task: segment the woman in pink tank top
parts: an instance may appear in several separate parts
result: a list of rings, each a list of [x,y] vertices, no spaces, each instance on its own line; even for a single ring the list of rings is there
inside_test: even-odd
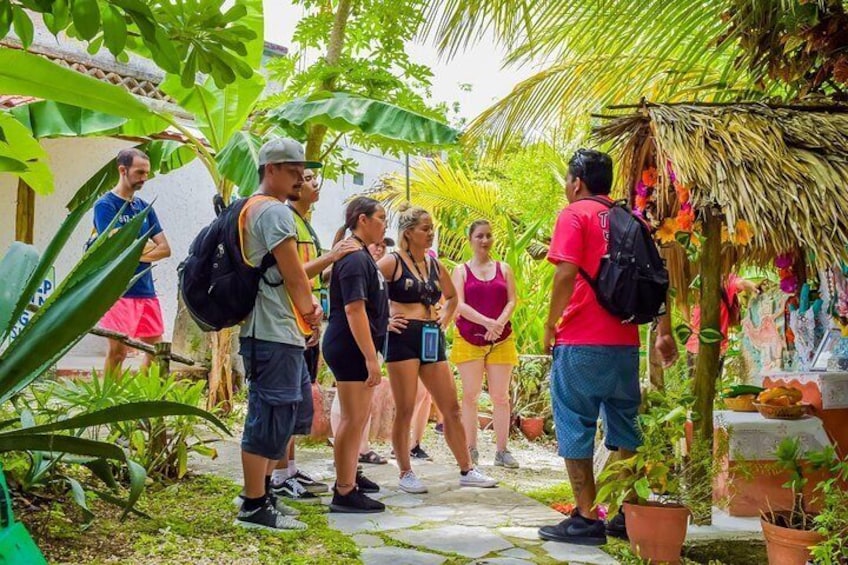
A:
[[[456,325],[458,331],[454,337],[451,359],[460,373],[463,388],[462,413],[470,454],[475,464],[478,460],[477,437],[478,422],[477,403],[482,389],[484,374],[488,377],[488,389],[493,408],[493,420],[496,442],[494,465],[517,469],[519,465],[507,449],[510,421],[510,383],[512,368],[518,361],[510,320],[516,304],[514,277],[508,264],[492,260],[490,253],[493,241],[491,227],[487,220],[477,220],[469,227],[469,239],[474,255],[470,261],[458,266],[452,274],[458,301]]]

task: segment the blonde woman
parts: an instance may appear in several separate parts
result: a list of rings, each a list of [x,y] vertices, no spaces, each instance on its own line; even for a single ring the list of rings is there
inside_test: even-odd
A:
[[[468,446],[474,465],[478,463],[477,434],[477,402],[482,388],[484,372],[488,379],[488,388],[493,407],[493,419],[496,442],[495,465],[518,469],[519,465],[507,448],[510,420],[509,390],[512,369],[518,361],[510,320],[516,305],[515,281],[511,270],[506,263],[493,260],[490,254],[493,241],[491,226],[487,220],[477,220],[470,225],[468,235],[473,254],[472,259],[456,268],[452,278],[457,294],[457,329],[450,359],[456,366],[461,376],[463,389],[462,412]]]
[[[378,264],[387,282],[390,305],[390,317],[386,361],[396,408],[392,439],[400,473],[399,489],[412,493],[424,493],[428,490],[411,469],[409,441],[410,427],[416,401],[419,377],[444,417],[444,436],[460,468],[459,486],[495,487],[496,481],[479,472],[472,463],[462,424],[456,389],[446,358],[443,329],[451,322],[456,306],[456,294],[450,276],[437,260],[426,253],[434,241],[434,229],[431,216],[422,208],[406,206],[398,214],[399,233],[398,242],[400,250],[384,257]],[[444,293],[444,303],[439,303]]]

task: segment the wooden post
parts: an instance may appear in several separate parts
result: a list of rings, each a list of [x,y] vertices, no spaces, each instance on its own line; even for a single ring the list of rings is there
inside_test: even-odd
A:
[[[695,409],[697,418],[694,424],[695,443],[700,445],[693,446],[693,452],[703,455],[711,453],[713,442],[713,408],[720,363],[721,340],[703,340],[704,331],[710,329],[720,332],[720,313],[722,272],[721,249],[721,235],[722,219],[717,210],[707,209],[703,224],[703,239],[700,263],[701,290],[700,297],[700,308],[701,312],[700,331],[701,337],[696,362],[694,382]],[[708,470],[712,460],[707,455],[693,471],[691,478],[697,484],[713,480]],[[711,517],[708,512],[704,515],[694,517],[697,524],[711,524]],[[703,501],[709,509],[711,501]]]
[[[17,194],[15,236],[16,241],[31,244],[34,242],[34,224],[35,202],[35,191],[21,179],[19,179]]]
[[[155,360],[160,369],[160,377],[165,378],[169,375],[170,370],[171,348],[171,342],[160,342],[155,344]]]

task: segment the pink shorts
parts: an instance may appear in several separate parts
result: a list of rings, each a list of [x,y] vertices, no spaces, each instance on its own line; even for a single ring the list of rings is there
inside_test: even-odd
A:
[[[120,298],[101,319],[99,324],[101,328],[121,333],[133,338],[152,338],[162,336],[164,332],[164,325],[160,306],[158,298]]]

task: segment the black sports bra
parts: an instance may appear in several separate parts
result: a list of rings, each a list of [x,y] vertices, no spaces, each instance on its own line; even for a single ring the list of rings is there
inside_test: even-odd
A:
[[[400,277],[388,283],[389,300],[401,303],[420,303],[428,306],[432,306],[438,303],[442,293],[439,283],[439,274],[436,261],[431,260],[427,281],[421,281],[415,276],[397,252],[392,252],[396,260],[396,266],[391,279],[395,279],[398,267],[402,268]]]

